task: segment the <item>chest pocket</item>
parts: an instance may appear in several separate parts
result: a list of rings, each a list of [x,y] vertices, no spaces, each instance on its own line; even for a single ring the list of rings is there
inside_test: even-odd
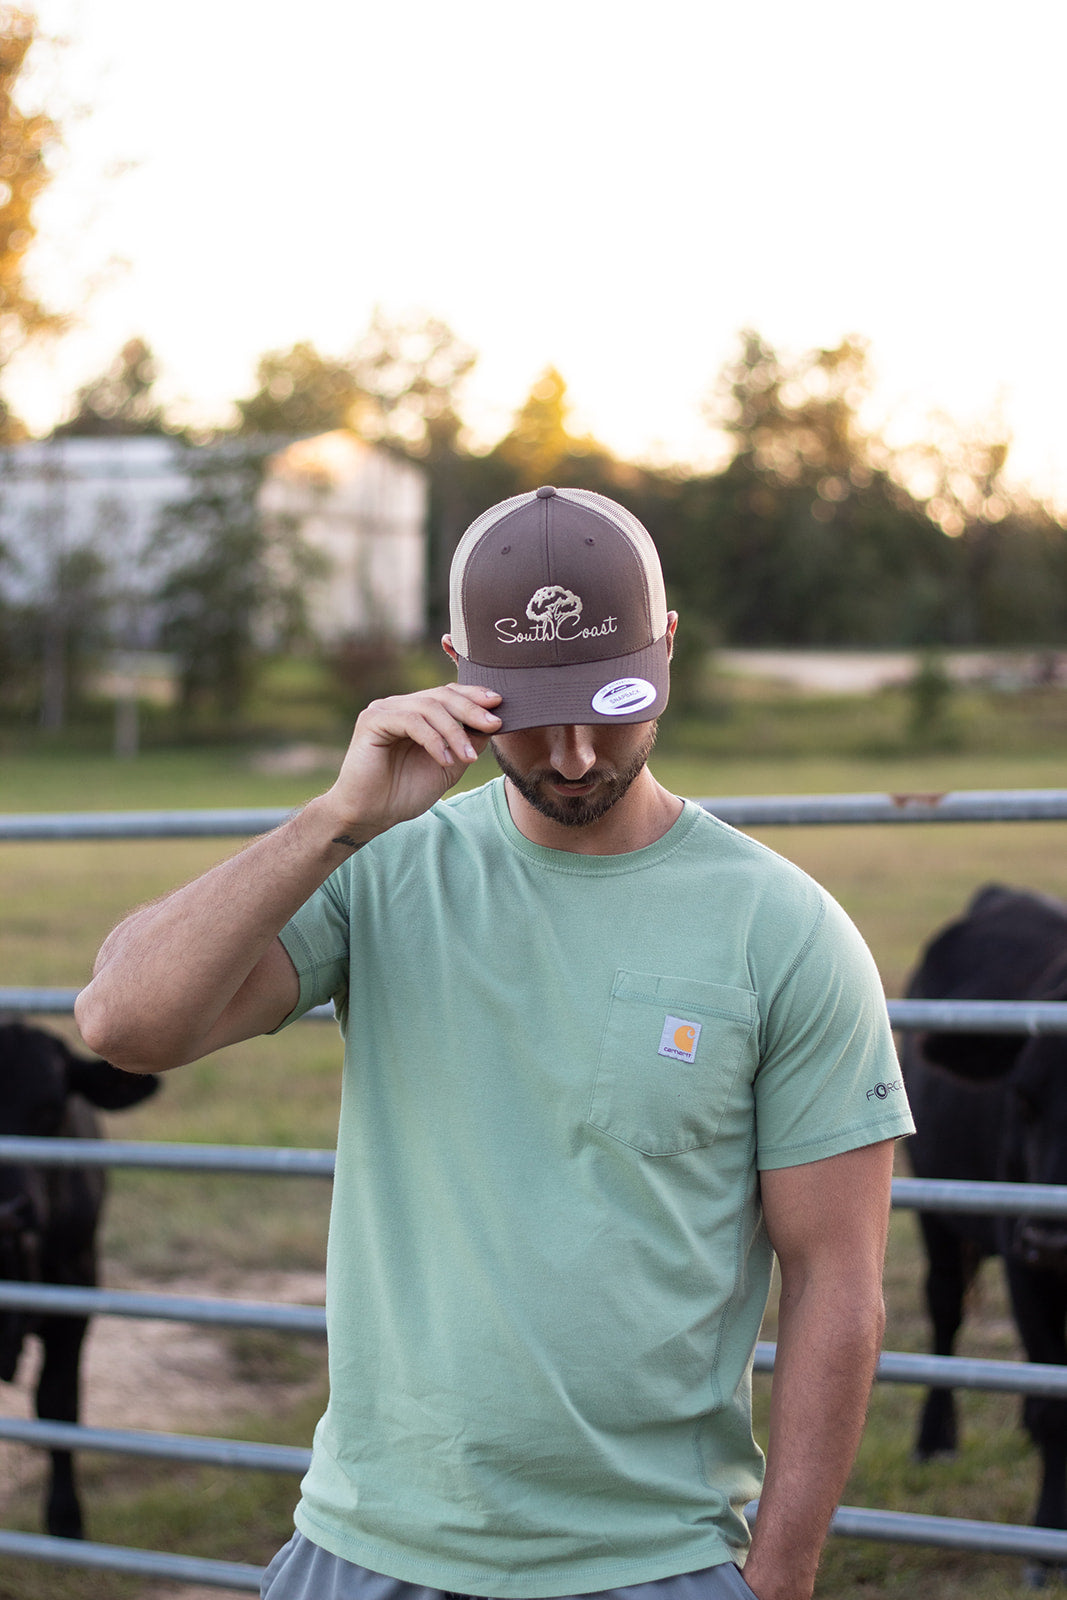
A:
[[[755,1034],[758,1013],[755,995],[749,990],[674,977],[619,970],[615,974],[587,1122],[615,1139],[651,1156],[677,1154],[709,1145],[714,1140],[739,1067]]]

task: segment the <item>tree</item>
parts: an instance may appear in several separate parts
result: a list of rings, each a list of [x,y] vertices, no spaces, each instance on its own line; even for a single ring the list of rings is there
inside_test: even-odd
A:
[[[747,330],[741,334],[741,352],[721,373],[706,411],[711,422],[725,432],[733,445],[734,461],[742,461],[768,480],[814,488],[831,504],[849,497],[850,486],[863,487],[882,462],[881,446],[861,423],[860,410],[871,389],[867,342],[854,334],[834,348],[812,350],[788,367],[756,331]]]
[[[76,703],[84,691],[87,673],[108,635],[109,609],[105,563],[93,550],[83,547],[58,550],[43,571],[44,585],[34,598],[11,602],[0,592],[0,698],[26,712],[35,709],[41,726],[54,733],[65,727],[72,700]]]
[[[78,390],[74,414],[54,430],[54,436],[127,436],[158,435],[167,431],[164,411],[152,395],[159,370],[150,347],[142,338],[133,338],[125,343],[105,373]]]
[[[9,593],[0,593],[0,624],[6,636],[0,647],[7,660],[2,668],[13,699],[39,708],[41,724],[52,731],[64,727],[70,705],[80,698],[93,656],[106,641],[112,620],[112,595],[107,582],[107,565],[96,539],[85,539],[72,503],[72,477],[61,455],[51,451],[39,466],[38,493],[14,507],[21,526],[7,550],[0,546],[0,577]],[[7,474],[13,472],[12,452],[5,452],[0,467],[0,509],[11,515],[7,494]]]
[[[1067,528],[1048,506],[1008,481],[1011,440],[1003,423],[992,417],[984,424],[962,429],[942,415],[933,416],[925,439],[898,453],[896,472],[955,551],[959,570],[955,593],[950,643],[1060,643],[1067,637]]]
[[[427,474],[429,493],[427,528],[429,578],[428,601],[430,632],[438,635],[448,623],[448,570],[454,550],[470,518],[472,459],[463,444],[459,399],[463,383],[477,361],[476,352],[440,318],[417,313],[392,320],[376,308],[369,327],[355,347],[350,363],[361,395],[355,425],[362,438],[397,451],[421,466]]]
[[[414,459],[434,462],[455,451],[462,427],[457,407],[460,386],[477,361],[476,353],[441,319],[421,314],[391,320],[376,308],[370,326],[353,351],[351,367],[363,404],[354,424],[363,438],[395,447]]]
[[[861,410],[870,386],[867,345],[855,337],[787,363],[754,331],[742,334],[740,354],[723,370],[708,407],[709,418],[729,439],[734,454],[724,471],[706,484],[707,511],[702,523],[690,525],[690,537],[706,547],[681,553],[704,577],[703,597],[728,637],[746,643],[837,644],[930,643],[945,637],[956,554],[893,472],[893,457],[882,441],[863,424]]]
[[[512,492],[521,492],[559,481],[576,487],[588,463],[608,458],[608,452],[591,437],[572,434],[568,425],[571,407],[567,399],[567,385],[558,370],[550,365],[536,380],[514,417],[510,430],[490,454],[511,473],[514,481]]]
[[[63,320],[45,307],[31,289],[26,272],[26,257],[35,237],[34,206],[50,179],[46,155],[59,136],[54,123],[41,112],[25,113],[17,103],[17,88],[30,50],[38,35],[34,16],[10,5],[0,5],[0,373],[27,340],[59,330]],[[0,399],[0,440],[9,442],[25,436],[23,428]]]
[[[349,428],[366,441],[391,447],[414,459],[427,460],[454,449],[462,424],[457,411],[457,388],[476,360],[475,353],[439,318],[415,316],[392,321],[376,309],[369,327],[346,358],[323,356],[310,341],[264,355],[257,365],[257,391],[238,405],[241,433],[293,437]]]
[[[42,727],[56,732],[66,725],[71,695],[82,687],[88,662],[107,637],[108,598],[105,587],[106,565],[100,556],[91,549],[78,547],[65,552],[48,574],[49,588],[38,604],[28,608],[31,648],[35,642],[42,665],[40,696],[40,720]]]
[[[257,364],[257,389],[252,396],[237,402],[240,434],[294,438],[352,427],[359,431],[361,391],[350,362],[322,356],[312,343],[300,342],[287,349],[266,353]]]
[[[311,563],[291,523],[278,521],[269,536],[259,509],[259,492],[271,445],[225,440],[188,452],[191,493],[165,510],[153,539],[153,550],[170,568],[160,588],[163,645],[177,656],[181,704],[184,712],[213,711],[232,721],[243,709],[268,638],[275,644],[280,633],[292,638],[303,626],[303,584]]]

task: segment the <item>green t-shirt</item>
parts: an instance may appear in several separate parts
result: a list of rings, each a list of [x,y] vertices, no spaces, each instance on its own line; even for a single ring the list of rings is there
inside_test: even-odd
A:
[[[345,1064],[327,1274],[331,1393],[295,1519],[306,1536],[339,1556],[411,1583],[484,1595],[535,1597],[619,1587],[743,1557],[749,1539],[741,1508],[760,1488],[762,1460],[749,1424],[751,1358],[768,1292],[771,1253],[758,1206],[758,1170],[816,1160],[911,1130],[879,980],[867,949],[842,910],[799,869],[690,804],[664,838],[635,853],[592,857],[535,846],[513,826],[500,779],[390,831],[347,861],[297,914],[281,935],[302,979],[297,1015],[334,996],[345,1036]]]

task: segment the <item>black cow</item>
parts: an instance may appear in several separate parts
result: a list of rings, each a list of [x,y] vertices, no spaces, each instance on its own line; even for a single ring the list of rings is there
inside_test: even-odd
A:
[[[157,1078],[123,1073],[103,1061],[78,1057],[59,1036],[14,1020],[0,1018],[0,1134],[94,1138],[102,1136],[93,1106],[111,1112],[131,1107],[153,1094]],[[93,1287],[97,1283],[96,1231],[106,1187],[102,1168],[40,1168],[7,1162],[0,1164],[0,1279]],[[41,1419],[77,1422],[79,1409],[79,1358],[88,1318],[8,1310],[0,1313],[0,1381],[13,1380],[26,1334],[35,1333],[42,1343],[43,1359],[36,1394],[36,1412]],[[45,1527],[53,1535],[82,1538],[83,1524],[70,1452],[54,1451],[46,1501]]]
[[[900,1056],[918,1131],[908,1144],[916,1177],[1067,1184],[1067,1035],[927,1033],[905,1034]],[[1067,1223],[1054,1221],[924,1213],[920,1217],[929,1263],[926,1291],[936,1354],[949,1355],[962,1319],[965,1293],[983,1259],[998,1254],[1004,1261],[1014,1318],[1029,1361],[1067,1365]],[[1067,904],[1045,895],[994,885],[979,890],[962,917],[945,928],[927,947],[906,992],[916,998],[1031,1000],[1067,1000]],[[1023,1420],[1042,1457],[1042,1481],[1034,1519],[1036,1525],[1067,1528],[1067,1401],[1028,1396]],[[953,1395],[937,1388],[926,1397],[916,1448],[920,1459],[954,1451],[957,1437]]]

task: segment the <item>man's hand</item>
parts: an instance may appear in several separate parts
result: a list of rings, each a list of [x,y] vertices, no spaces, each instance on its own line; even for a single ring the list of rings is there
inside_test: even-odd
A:
[[[476,686],[449,684],[433,689],[374,701],[361,712],[337,780],[323,799],[338,816],[337,842],[359,845],[394,825],[422,814],[448,791],[477,758],[501,723],[493,709],[502,699],[496,692]]]

